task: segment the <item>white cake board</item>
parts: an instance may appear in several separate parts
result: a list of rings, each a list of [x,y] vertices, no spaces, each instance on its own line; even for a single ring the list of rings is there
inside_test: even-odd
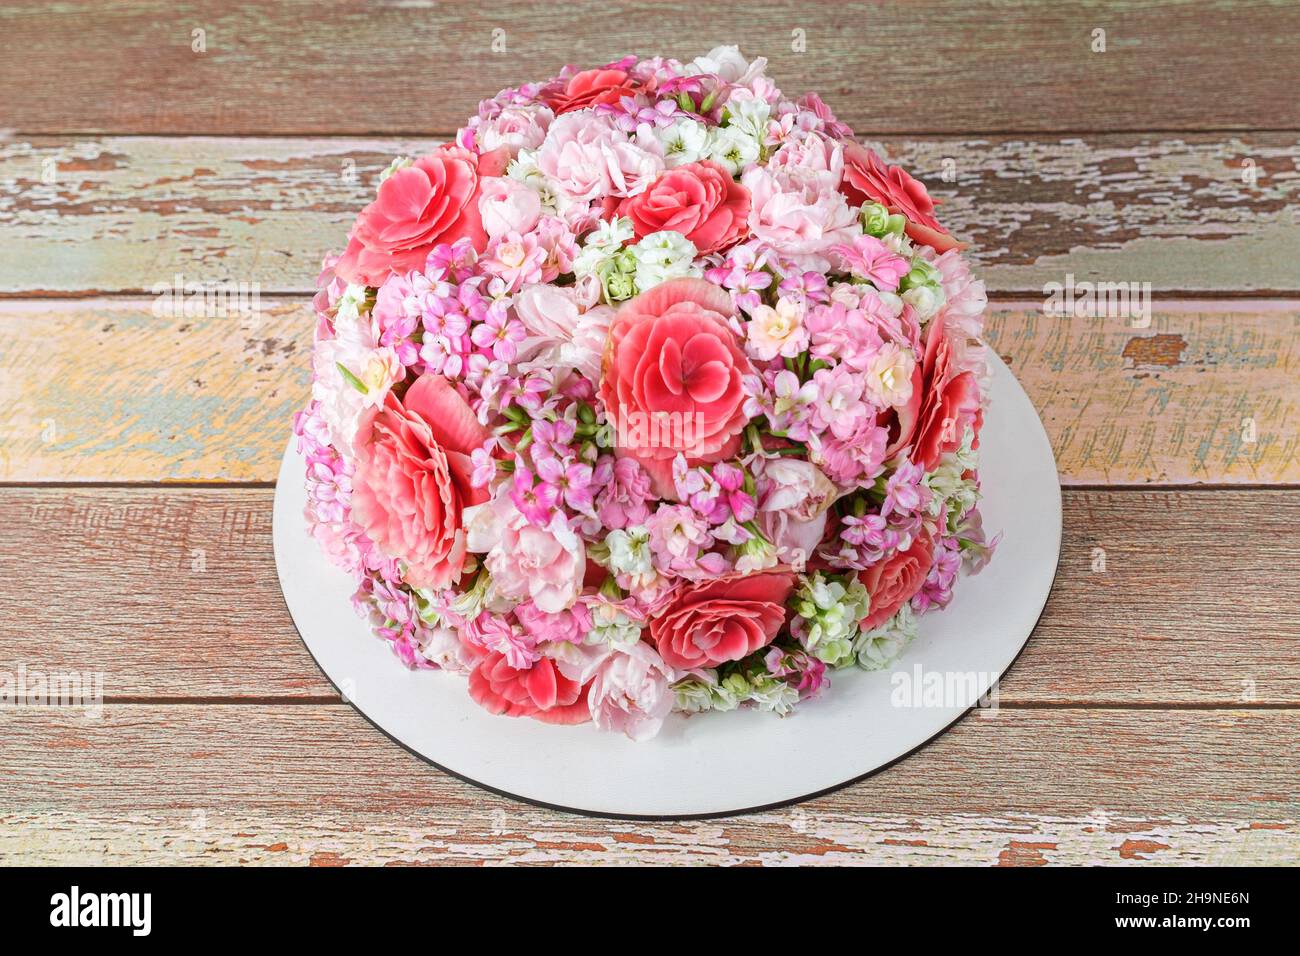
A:
[[[982,513],[987,534],[1003,533],[992,561],[977,575],[961,574],[949,607],[920,616],[918,637],[894,663],[877,672],[835,671],[830,689],[786,718],[752,710],[670,717],[658,737],[640,744],[589,725],[559,726],[490,715],[469,698],[464,677],[437,671],[407,671],[382,639],[374,637],[351,607],[352,579],[327,561],[305,527],[304,465],[291,440],[281,465],[274,507],[274,551],[284,598],[302,640],[327,676],[368,720],[398,743],[442,769],[488,789],[537,804],[584,813],[622,817],[677,818],[711,816],[765,809],[809,798],[860,779],[900,759],[944,731],[970,708],[970,698],[927,704],[913,678],[933,673],[984,694],[1017,657],[1039,618],[1054,580],[1061,542],[1061,496],[1052,449],[1032,404],[1006,365],[993,354],[991,399],[981,437]],[[911,684],[918,706],[896,706],[895,698]]]

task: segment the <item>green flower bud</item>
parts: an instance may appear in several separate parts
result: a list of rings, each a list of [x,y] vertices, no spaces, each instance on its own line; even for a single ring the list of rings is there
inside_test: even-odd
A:
[[[636,293],[635,283],[631,274],[617,271],[612,271],[602,276],[606,296],[611,302],[629,299]]]
[[[860,215],[865,233],[878,238],[883,237],[889,230],[890,215],[886,207],[878,203],[870,202],[861,206]]]

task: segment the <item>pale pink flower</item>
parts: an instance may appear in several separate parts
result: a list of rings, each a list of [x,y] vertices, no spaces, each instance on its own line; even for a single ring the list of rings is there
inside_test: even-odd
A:
[[[651,645],[642,641],[623,649],[611,650],[603,659],[592,676],[588,698],[593,722],[603,730],[622,732],[634,741],[643,741],[655,736],[673,707],[674,695],[670,686],[678,677]]]
[[[714,540],[708,531],[708,524],[697,511],[686,505],[660,505],[658,510],[646,520],[646,527],[650,532],[650,553],[654,555],[654,565],[667,574],[690,576],[697,574],[702,553],[709,548]]]
[[[475,646],[501,655],[511,667],[517,670],[527,669],[542,657],[538,650],[536,638],[519,625],[512,625],[505,616],[485,611],[461,628],[462,637]]]
[[[861,419],[869,415],[867,407],[862,401],[863,384],[860,378],[844,365],[818,370],[811,381],[817,386],[818,397],[813,406],[813,418],[815,426],[821,429],[828,429],[837,437],[843,439],[852,433]]]
[[[533,234],[521,234],[517,232],[509,232],[491,241],[485,253],[479,260],[479,266],[488,274],[501,279],[507,293],[513,291],[526,284],[543,281],[543,268],[547,259],[547,251],[541,247]]]
[[[490,151],[505,145],[513,158],[522,149],[536,149],[541,145],[554,118],[553,110],[543,104],[529,104],[503,107],[496,115],[482,119],[475,128],[476,144],[480,150]]]
[[[584,111],[563,114],[553,122],[536,156],[537,167],[567,199],[589,201],[607,196],[628,197],[644,191],[664,168],[662,149],[648,129],[645,136],[630,137],[616,128],[610,119]]]
[[[753,357],[763,361],[769,361],[778,357],[793,358],[801,354],[808,346],[808,332],[803,323],[806,308],[799,299],[782,296],[774,307],[761,304],[751,310],[751,317],[746,326],[746,349]]]
[[[491,501],[466,510],[467,548],[476,553],[486,553],[485,564],[500,595],[518,600],[531,599],[541,611],[554,614],[571,608],[580,593],[586,569],[585,544],[569,527],[558,511],[546,527],[532,526],[518,511],[503,486]]]
[[[560,642],[581,644],[592,626],[591,612],[583,603],[577,603],[572,608],[556,613],[550,613],[540,610],[534,602],[530,600],[515,606],[514,613],[524,630],[539,644]]]
[[[754,235],[803,268],[825,271],[830,265],[826,255],[833,246],[850,242],[859,232],[856,215],[838,191],[830,173],[797,167],[779,167],[775,169],[754,166],[744,173],[741,181],[751,192],[750,228]]]
[[[922,253],[940,272],[940,281],[945,297],[944,313],[946,324],[958,334],[977,339],[982,330],[984,313],[987,307],[987,297],[983,280],[976,280],[971,276],[968,265],[958,251],[952,250],[935,257],[926,254],[931,250],[922,246]]]
[[[772,156],[768,165],[769,169],[794,168],[822,173],[832,188],[838,187],[842,177],[844,168],[843,147],[835,141],[813,131],[798,131],[788,138],[785,142]]]
[[[874,416],[865,416],[857,421],[851,432],[842,439],[832,436],[823,441],[814,458],[833,482],[846,488],[869,483],[882,471],[888,442],[888,430],[875,424]]]
[[[884,344],[868,363],[863,376],[867,396],[880,408],[904,406],[910,401],[913,391],[913,374],[916,364],[915,356],[908,350],[900,348],[897,344],[891,342]]]
[[[532,231],[539,221],[542,211],[541,198],[537,191],[515,179],[507,177],[496,177],[484,180],[481,186],[478,204],[484,230],[489,238],[495,240],[512,233],[523,234]]]
[[[781,563],[798,567],[814,553],[824,534],[828,510],[840,494],[834,484],[813,463],[797,458],[761,459],[761,470],[757,479],[760,498],[757,517],[759,530],[777,548],[777,556]]]

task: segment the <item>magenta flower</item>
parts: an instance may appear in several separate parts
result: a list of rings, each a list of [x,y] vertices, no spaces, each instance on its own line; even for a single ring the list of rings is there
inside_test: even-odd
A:
[[[855,238],[851,244],[840,244],[832,247],[831,253],[839,258],[841,267],[854,275],[871,282],[882,291],[894,292],[911,269],[909,262],[895,252],[880,239],[866,234]]]
[[[535,419],[532,426],[533,443],[532,448],[532,456],[535,462],[547,457],[570,458],[575,454],[572,444],[576,431],[576,424],[572,419],[560,418],[554,421],[543,419]]]
[[[560,496],[559,489],[554,485],[544,482],[535,484],[533,474],[526,468],[517,463],[511,488],[510,497],[517,510],[531,524],[540,528],[548,527]]]
[[[556,488],[569,508],[577,512],[590,515],[594,514],[594,492],[592,486],[592,466],[579,462],[566,463],[558,457],[547,457],[536,463],[538,476],[545,484]]]
[[[706,279],[730,291],[735,305],[748,312],[763,303],[761,292],[770,286],[773,280],[772,274],[764,269],[765,259],[748,246],[737,246],[731,250],[729,256],[718,266],[705,271]]]
[[[480,348],[489,351],[496,359],[506,362],[513,362],[518,352],[517,344],[526,337],[527,333],[521,322],[510,317],[508,312],[503,309],[490,309],[481,323],[475,326],[471,334],[472,342]]]

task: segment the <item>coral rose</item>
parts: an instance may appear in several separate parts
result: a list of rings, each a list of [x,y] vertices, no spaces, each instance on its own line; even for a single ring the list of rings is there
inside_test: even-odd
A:
[[[740,659],[768,644],[774,639],[786,619],[786,602],[794,586],[794,575],[784,570],[756,574],[732,573],[710,581],[690,584],[679,590],[661,614],[650,622],[650,633],[665,663],[679,671],[708,667]]]
[[[721,165],[711,160],[682,165],[665,172],[642,193],[623,200],[616,213],[631,220],[637,240],[658,231],[671,230],[682,234],[695,245],[700,256],[720,251],[741,240],[748,232],[750,197],[748,189],[735,181]]]
[[[483,251],[487,243],[479,209],[480,178],[502,175],[510,155],[505,147],[481,155],[457,146],[443,146],[392,173],[379,187],[377,198],[361,211],[351,231],[348,246],[335,266],[335,272],[349,282],[378,287],[390,273],[402,274],[423,268],[429,252],[438,243],[452,243],[467,236],[477,251]]]
[[[457,583],[466,558],[466,535],[463,525],[463,509],[486,500],[486,491],[472,487],[470,453],[489,437],[461,395],[441,376],[427,374],[414,381],[402,401],[390,392],[382,407],[371,410],[361,420],[354,443],[357,453],[352,500],[354,519],[383,553],[404,563],[404,580],[413,587],[443,588]]]
[[[927,533],[917,535],[908,549],[895,554],[858,574],[858,579],[870,594],[870,611],[860,623],[861,628],[869,630],[878,627],[894,616],[900,608],[920,590],[933,563],[933,540]]]
[[[675,498],[671,464],[678,453],[685,453],[689,465],[731,458],[738,449],[747,418],[742,408],[745,398],[740,380],[754,371],[727,319],[735,313],[729,293],[712,283],[693,277],[667,280],[623,304],[611,321],[599,397],[616,432],[616,455],[635,458],[649,473],[658,496]]]
[[[549,104],[557,115],[600,104],[617,104],[622,97],[634,95],[641,86],[625,70],[614,68],[584,70],[577,73],[569,79],[563,90],[552,97]]]
[[[943,228],[934,216],[935,205],[924,185],[898,166],[889,166],[872,150],[857,143],[847,143],[844,149],[845,169],[840,188],[852,204],[860,205],[866,202],[876,202],[887,207],[892,214],[901,214],[907,219],[906,234],[914,241],[931,247],[940,253],[963,246]]]
[[[581,724],[591,719],[588,697],[589,685],[582,685],[565,677],[550,658],[543,657],[526,669],[514,669],[500,652],[490,651],[483,656],[469,678],[469,692],[472,699],[490,713],[514,717],[528,716],[544,722],[558,724]]]
[[[925,347],[921,395],[911,459],[926,471],[934,470],[943,454],[960,449],[966,427],[974,422],[980,410],[979,384],[973,371],[964,371],[955,374],[953,344],[947,333],[945,319],[942,313],[930,322]]]

